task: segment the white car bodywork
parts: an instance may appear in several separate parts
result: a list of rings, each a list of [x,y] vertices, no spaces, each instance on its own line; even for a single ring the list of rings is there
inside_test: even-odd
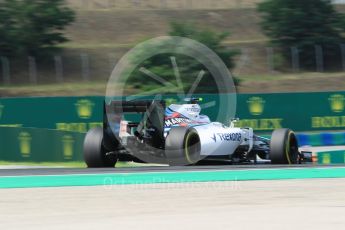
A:
[[[186,126],[193,127],[197,132],[200,138],[201,152],[201,156],[211,156],[232,155],[240,145],[247,146],[246,151],[250,152],[253,146],[253,128],[236,128],[235,125],[236,120],[231,121],[229,126],[226,126],[218,122],[211,122],[208,116],[200,114],[201,109],[198,104],[183,104],[181,105],[173,104],[166,108],[166,116],[164,129],[165,133],[165,138],[169,133],[170,129],[177,126]]]

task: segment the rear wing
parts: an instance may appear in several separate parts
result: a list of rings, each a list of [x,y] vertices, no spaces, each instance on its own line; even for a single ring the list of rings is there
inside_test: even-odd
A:
[[[118,143],[120,141],[120,133],[121,121],[124,115],[130,113],[142,114],[141,120],[142,121],[128,124],[132,127],[136,127],[137,129],[136,135],[140,138],[146,138],[147,130],[155,130],[148,136],[151,136],[153,140],[148,142],[155,142],[151,145],[160,145],[164,139],[164,124],[165,106],[166,104],[164,100],[138,100],[128,101],[114,100],[107,104],[104,100],[103,119],[103,133],[105,142],[110,142],[109,145],[111,144],[111,140],[116,139]]]
[[[105,101],[104,104],[104,114],[109,113],[145,113],[151,107],[153,103],[158,103],[163,107],[165,108],[165,101],[163,100],[135,100],[133,101],[111,101],[108,105]]]

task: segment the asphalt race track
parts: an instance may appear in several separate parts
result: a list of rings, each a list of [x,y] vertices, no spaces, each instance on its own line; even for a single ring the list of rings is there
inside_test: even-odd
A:
[[[223,165],[201,166],[145,166],[139,167],[117,168],[31,168],[9,169],[0,169],[0,177],[4,176],[8,176],[49,175],[64,175],[83,174],[87,174],[128,173],[139,173],[162,172],[179,172],[202,171],[212,171],[235,170],[243,170],[266,169],[281,169],[304,168],[324,168],[329,166],[306,164],[297,165],[293,166],[289,165],[279,165],[262,164],[258,165]],[[331,167],[344,167],[344,165],[335,165]]]
[[[344,217],[345,209],[345,179],[309,179],[307,180],[240,181],[193,183],[161,184],[77,187],[31,188],[21,189],[0,189],[0,223],[1,229],[24,229],[28,230],[45,229],[53,230],[64,229],[82,230],[105,229],[158,229],[195,229],[199,230],[236,229],[264,229],[268,230],[301,229],[321,230],[326,229],[344,229],[345,221]]]
[[[223,165],[172,167],[160,166],[148,166],[129,168],[101,168],[97,169],[77,168],[32,168],[0,169],[0,229],[24,229],[28,230],[45,229],[103,229],[107,228],[120,229],[194,229],[202,230],[231,229],[314,229],[344,229],[345,221],[343,217],[345,212],[345,165],[326,166],[309,164],[290,166],[261,164],[259,165]]]
[[[156,166],[131,167],[125,168],[95,168],[91,169],[85,168],[56,168],[42,167],[36,168],[27,167],[13,168],[9,167],[3,168],[0,167],[0,176],[9,176],[32,175],[58,175],[81,174],[94,174],[117,173],[129,173],[134,172],[138,173],[143,172],[170,172],[193,171],[208,171],[231,170],[258,169],[270,169],[293,168],[300,168],[327,167],[327,166],[308,164],[296,165],[295,166],[287,165],[282,165],[260,164],[255,165],[251,164],[245,165],[221,165],[199,166],[180,166],[176,167]],[[308,151],[322,151],[337,150],[341,150],[345,149],[345,146],[331,146],[329,147],[308,147],[302,148]],[[331,167],[340,167],[343,165],[334,165]]]
[[[108,169],[1,169],[0,185],[6,188],[0,190],[0,229],[24,229],[28,230],[45,229],[56,230],[60,229],[87,230],[112,228],[117,229],[196,229],[200,230],[219,229],[264,229],[271,230],[282,229],[344,229],[345,221],[343,217],[345,210],[345,166],[328,167],[307,165],[296,166],[250,165],[252,166],[209,166],[187,167],[151,167]],[[310,179],[296,179],[300,177]]]

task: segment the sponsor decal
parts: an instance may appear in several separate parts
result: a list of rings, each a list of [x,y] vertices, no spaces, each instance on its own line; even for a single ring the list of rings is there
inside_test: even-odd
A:
[[[187,112],[200,113],[201,109],[196,106],[192,106],[194,107],[186,107],[185,109]]]
[[[322,156],[322,164],[330,164],[331,162],[331,155],[328,153],[324,153]]]
[[[193,121],[189,119],[185,118],[168,118],[170,119],[166,119],[165,122],[165,127],[170,127],[174,125],[181,124],[188,124],[193,123]]]
[[[339,113],[344,111],[345,103],[344,104],[345,99],[344,95],[338,94],[333,94],[328,98],[330,105],[332,111],[336,113]]]
[[[210,138],[214,140],[214,142],[217,142],[216,134],[214,133],[212,137]]]
[[[92,101],[85,99],[80,99],[82,100],[78,100],[76,104],[75,104],[77,111],[78,116],[82,119],[88,119],[92,116],[94,104]]]
[[[312,128],[344,128],[345,126],[345,116],[327,116],[323,117],[312,117]]]
[[[0,127],[10,127],[14,128],[23,127],[23,124],[0,124]]]
[[[267,131],[281,128],[283,127],[282,125],[283,119],[279,118],[270,118],[266,119],[246,119],[240,120],[235,124],[237,128],[238,127],[250,127],[258,131]]]
[[[30,157],[31,151],[31,142],[32,138],[30,133],[26,132],[20,132],[19,137],[18,135],[19,145],[19,149],[22,156],[23,157],[28,158],[26,157]]]
[[[252,130],[259,131],[270,131],[276,129],[282,128],[284,126],[282,125],[283,119],[281,118],[276,118],[274,117],[272,118],[249,119],[242,119],[237,122],[236,122],[235,126],[238,127],[250,127],[254,129]],[[266,102],[262,97],[258,97],[254,96],[256,97],[250,97],[247,101],[249,112],[250,114],[254,116],[258,116],[262,115],[265,109],[265,106]]]
[[[252,97],[247,100],[249,111],[252,115],[260,115],[262,114],[264,110],[265,100],[260,97]]]
[[[322,116],[318,117],[312,117],[311,120],[311,124],[312,128],[344,128],[345,126],[345,116]],[[332,94],[328,99],[330,108],[332,112],[336,113],[340,113],[344,111],[345,107],[345,96],[340,94]]]
[[[102,127],[103,123],[101,122],[90,122],[88,123],[56,123],[56,129],[62,131],[70,131],[86,133],[89,130],[96,127]]]
[[[74,138],[70,135],[64,135],[62,138],[63,154],[65,160],[71,160],[73,157]]]
[[[214,133],[212,137],[210,138],[214,140],[214,142],[217,142],[217,140],[222,141],[239,141],[237,142],[241,141],[241,133]]]

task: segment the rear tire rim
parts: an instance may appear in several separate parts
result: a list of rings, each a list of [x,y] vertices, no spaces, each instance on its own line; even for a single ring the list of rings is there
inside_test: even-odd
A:
[[[297,162],[297,149],[298,149],[297,145],[297,141],[295,136],[293,132],[291,130],[288,134],[288,140],[287,138],[286,148],[285,152],[288,163],[289,164],[293,164]]]
[[[186,137],[184,148],[185,155],[186,159],[189,164],[193,164],[197,162],[200,154],[200,140],[198,134],[194,132],[189,132]]]

